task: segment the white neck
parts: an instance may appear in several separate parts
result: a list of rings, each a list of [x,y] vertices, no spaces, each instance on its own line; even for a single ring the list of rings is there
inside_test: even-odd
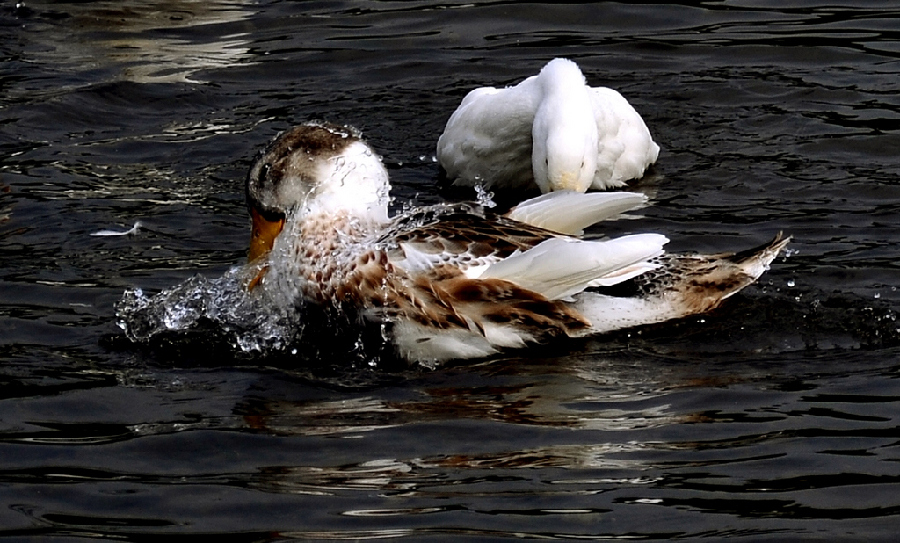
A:
[[[388,221],[389,185],[387,172],[378,156],[363,142],[354,142],[347,147],[342,154],[323,160],[318,169],[318,178],[322,180],[313,189],[310,195],[304,198],[303,214],[309,215],[321,213],[332,214],[345,214],[377,222],[384,222]]]
[[[599,143],[598,131],[590,98],[589,89],[581,72],[575,63],[564,59],[557,59],[547,64],[538,77],[541,93],[541,99],[534,116],[532,163],[535,181],[543,191],[564,189],[585,192],[593,180]]]

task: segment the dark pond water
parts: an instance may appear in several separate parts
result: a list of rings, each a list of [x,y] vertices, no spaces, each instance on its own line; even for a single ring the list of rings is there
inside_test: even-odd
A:
[[[585,539],[891,540],[900,527],[900,328],[897,321],[900,189],[900,10],[890,2],[740,1],[647,5],[604,3],[549,5],[516,3],[141,1],[0,2],[0,538],[9,539],[157,541],[162,534],[194,541],[252,541],[393,538],[417,541]],[[400,201],[438,202],[434,146],[448,116],[470,87],[515,83],[558,55],[576,59],[592,84],[618,88],[638,109],[663,149],[653,173],[632,186],[654,198],[639,219],[607,224],[612,232],[657,231],[671,237],[670,249],[710,252],[750,247],[782,230],[795,237],[787,257],[778,259],[762,280],[711,315],[585,341],[528,350],[511,357],[432,369],[239,355],[206,334],[136,346],[122,339],[113,306],[134,286],[150,294],[200,274],[214,279],[245,258],[249,224],[243,202],[243,177],[253,154],[278,131],[312,117],[355,124],[384,156]],[[134,236],[92,236],[100,230],[128,230],[137,220],[143,225]]]

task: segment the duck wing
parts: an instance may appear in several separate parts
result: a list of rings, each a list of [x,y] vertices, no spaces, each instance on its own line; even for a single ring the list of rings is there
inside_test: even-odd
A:
[[[472,186],[480,184],[488,188],[532,188],[533,178],[531,161],[532,145],[532,125],[539,96],[533,76],[515,86],[499,89],[490,86],[471,90],[448,120],[437,144],[437,158],[448,179],[458,186]]]
[[[547,239],[558,235],[552,231],[492,214],[486,214],[476,206],[465,204],[437,206],[406,214],[395,222],[378,242],[388,250],[389,262],[410,274],[462,274],[468,277],[477,276],[489,265],[500,261],[517,252],[526,251]]]
[[[736,253],[710,255],[690,254],[667,254],[651,261],[658,266],[653,270],[611,287],[591,289],[580,294],[573,306],[591,322],[590,333],[601,333],[641,325],[661,322],[707,312],[719,306],[723,301],[757,280],[791,239],[779,233],[772,241],[761,246]]]
[[[598,222],[618,218],[622,213],[645,205],[648,199],[644,194],[627,192],[614,192],[580,193],[568,191],[554,191],[525,201],[517,205],[506,214],[508,218],[563,234],[579,236],[583,233],[583,229]]]
[[[598,128],[599,136],[598,163],[592,187],[598,190],[622,186],[627,180],[640,178],[651,164],[655,163],[658,157],[659,147],[652,139],[650,132],[640,115],[618,91],[604,87],[590,88],[591,102]]]

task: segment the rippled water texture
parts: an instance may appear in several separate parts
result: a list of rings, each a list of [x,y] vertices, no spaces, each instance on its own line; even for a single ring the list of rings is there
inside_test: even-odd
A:
[[[542,539],[892,540],[900,524],[900,414],[897,237],[900,210],[900,11],[888,2],[744,1],[665,5],[375,2],[184,1],[34,2],[0,4],[0,535],[6,539],[155,541],[161,535],[240,541],[394,538],[415,541]],[[713,252],[753,247],[783,230],[795,240],[762,279],[711,315],[583,341],[535,348],[503,358],[431,369],[366,360],[242,349],[202,318],[190,335],[160,334],[152,341],[132,343],[117,325],[115,306],[127,291],[147,298],[178,284],[202,306],[206,294],[240,279],[228,271],[245,260],[249,228],[242,185],[251,158],[276,132],[312,117],[353,124],[362,129],[389,167],[399,206],[440,202],[433,148],[446,120],[469,88],[516,83],[557,55],[576,59],[591,84],[615,87],[636,107],[663,149],[649,176],[631,186],[653,199],[637,219],[603,224],[608,234],[657,231],[671,238],[670,250]],[[259,314],[237,302],[220,308],[251,317]]]

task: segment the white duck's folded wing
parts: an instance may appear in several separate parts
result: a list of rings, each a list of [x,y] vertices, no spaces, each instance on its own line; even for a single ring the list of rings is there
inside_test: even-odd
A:
[[[616,218],[625,212],[644,205],[648,200],[644,194],[625,192],[599,193],[581,193],[566,191],[557,191],[544,194],[520,203],[506,214],[507,218],[563,234],[574,235],[581,235],[584,228],[601,221]]]
[[[531,163],[532,127],[537,98],[533,90],[534,84],[532,76],[516,86],[499,89],[488,87],[475,89],[469,93],[448,120],[437,144],[437,157],[448,178],[460,186],[474,186],[480,184],[486,187],[510,188],[530,186],[533,182]]]
[[[665,236],[654,234],[639,234],[603,241],[586,241],[568,238],[550,238],[523,252],[517,252],[499,262],[490,265],[480,274],[479,279],[503,279],[524,288],[541,294],[552,301],[568,298],[603,279],[614,285],[618,274],[624,280],[633,277],[638,269],[653,269],[649,260],[663,254],[663,245],[669,241]]]
[[[655,163],[658,157],[659,147],[652,139],[650,132],[640,115],[618,91],[604,87],[590,88],[591,100],[600,138],[598,153],[598,167],[595,173],[592,188],[598,190],[622,186],[627,180],[640,178],[651,164]]]

